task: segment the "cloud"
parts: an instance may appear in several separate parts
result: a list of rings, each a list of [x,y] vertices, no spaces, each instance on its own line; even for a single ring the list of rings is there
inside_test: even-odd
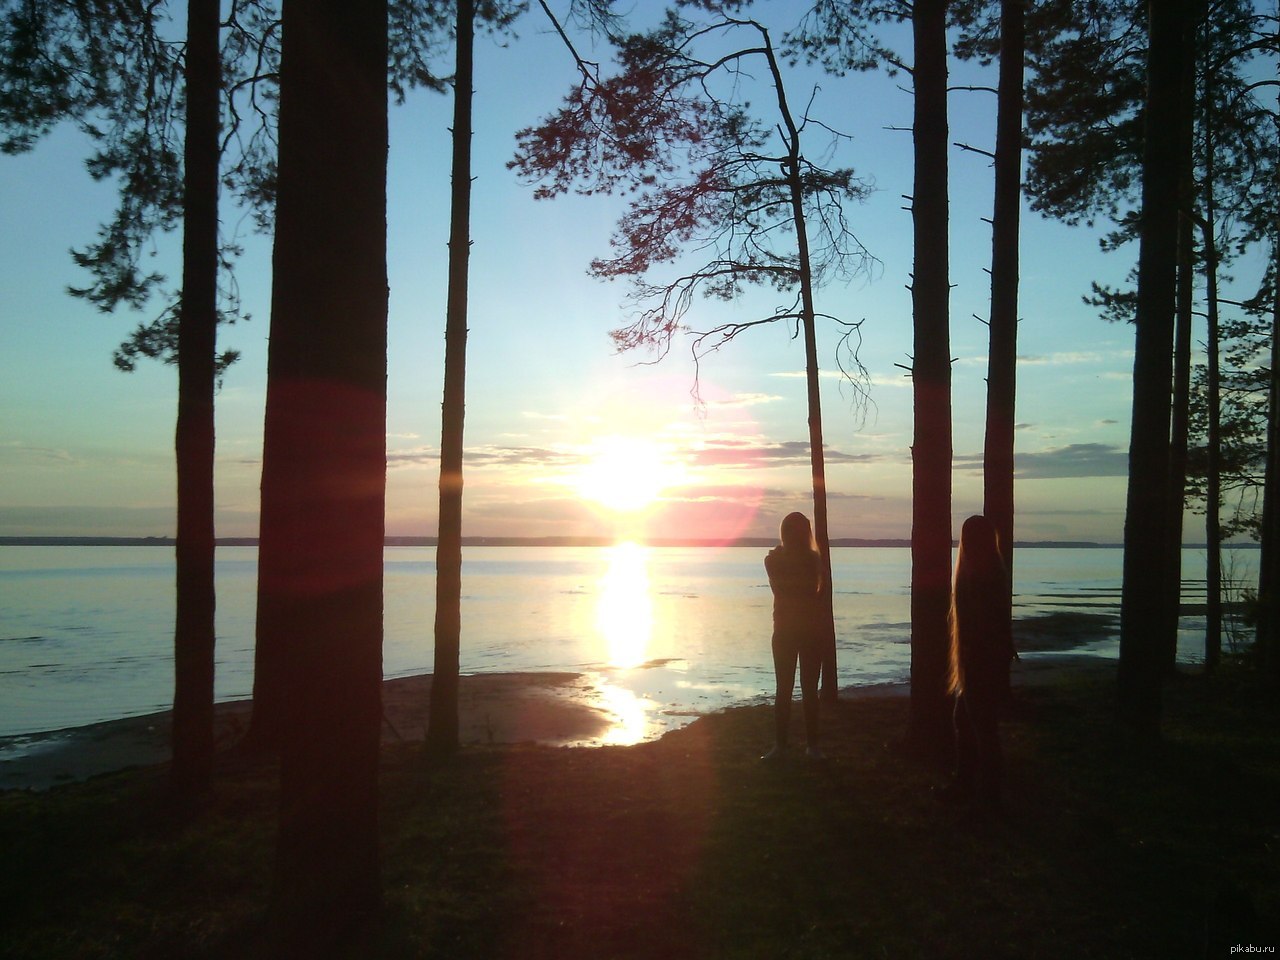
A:
[[[1110,364],[1120,360],[1131,360],[1133,356],[1133,349],[1118,349],[1111,351],[1065,351],[1042,355],[1023,354],[1017,357],[1017,362],[1020,366],[1099,364]]]
[[[176,524],[174,506],[136,507],[62,505],[58,506],[0,506],[0,536],[173,536]]]
[[[723,409],[741,408],[783,401],[784,398],[776,395],[760,393],[747,393],[745,394],[737,394],[726,399],[711,401],[707,405]]]
[[[1022,517],[1042,516],[1053,517],[1109,518],[1124,514],[1124,505],[1111,508],[1085,509],[1038,508],[1030,508],[1018,507],[1017,516]]]
[[[870,379],[872,387],[897,388],[903,388],[911,386],[912,382],[908,371],[904,370],[898,373],[882,374],[873,374]]]
[[[1069,445],[1033,453],[1020,454],[1015,457],[1016,474],[1019,479],[1077,478],[1092,477],[1127,477],[1129,465],[1128,451],[1112,445],[1091,443]]]
[[[709,442],[692,452],[690,458],[692,464],[700,466],[760,466],[808,463],[810,459],[809,443],[802,441],[791,441],[771,444],[755,441],[726,439]],[[849,454],[827,447],[823,452],[826,464],[880,462],[885,456],[879,453]]]
[[[1128,451],[1112,445],[1092,443],[1082,443],[1015,455],[1015,477],[1020,480],[1111,477],[1122,477],[1128,474]],[[953,460],[956,470],[979,471],[984,467],[982,454],[956,455]]]
[[[515,520],[525,522],[556,523],[581,520],[589,515],[589,510],[582,501],[570,498],[541,498],[525,500],[503,500],[473,501],[467,505],[467,514],[477,518]]]
[[[466,466],[482,468],[492,466],[564,466],[579,463],[582,458],[576,453],[536,446],[484,446],[466,449],[463,460]],[[389,452],[387,458],[389,468],[408,466],[435,465],[439,460],[439,451],[435,449],[418,448],[409,450]]]
[[[403,451],[387,451],[387,464],[389,469],[408,466],[417,466],[434,465],[439,461],[439,454],[436,450],[424,448],[417,448]]]
[[[547,466],[563,466],[577,464],[583,459],[579,454],[545,447],[516,446],[514,447],[485,447],[469,450],[466,455],[467,460],[476,466],[519,466],[524,465]]]
[[[803,379],[807,377],[806,371],[802,370],[795,370],[793,371],[781,371],[768,374],[772,377],[792,379]],[[834,379],[845,380],[847,378],[843,372],[837,369],[824,369],[819,371],[819,379]]]
[[[74,463],[79,461],[66,449],[45,447],[30,444],[24,441],[14,440],[3,444],[2,449],[7,453],[30,460],[41,461],[53,461],[61,463]]]

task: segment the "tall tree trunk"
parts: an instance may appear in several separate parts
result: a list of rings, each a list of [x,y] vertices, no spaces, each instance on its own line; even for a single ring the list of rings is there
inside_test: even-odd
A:
[[[1259,603],[1256,642],[1261,652],[1264,671],[1274,684],[1280,685],[1280,432],[1277,428],[1277,421],[1280,417],[1280,222],[1278,222],[1272,248],[1272,302],[1273,316],[1271,333],[1270,376],[1266,438],[1266,454],[1258,593]]]
[[[1210,671],[1218,665],[1221,653],[1222,611],[1221,556],[1221,458],[1219,328],[1217,260],[1214,219],[1213,183],[1206,177],[1207,198],[1204,247],[1207,273],[1207,421],[1206,506],[1206,611],[1205,666]]]
[[[1208,671],[1214,669],[1220,660],[1222,621],[1221,596],[1221,459],[1220,346],[1218,290],[1218,259],[1216,238],[1215,143],[1213,125],[1212,74],[1206,77],[1204,118],[1205,134],[1205,172],[1204,179],[1205,213],[1203,226],[1207,305],[1207,377],[1206,550],[1206,611],[1205,666]]]
[[[1192,238],[1194,224],[1190,216],[1181,216],[1178,231],[1178,277],[1177,281],[1169,471],[1169,496],[1165,556],[1167,562],[1165,614],[1160,638],[1162,669],[1172,675],[1176,667],[1182,591],[1182,553],[1189,440],[1190,384],[1192,335],[1194,263]]]
[[[785,167],[796,234],[801,293],[802,323],[806,362],[806,378],[812,485],[814,505],[814,532],[822,563],[822,586],[819,601],[823,611],[824,653],[821,670],[821,698],[829,703],[838,699],[837,661],[827,495],[826,491],[824,446],[816,336],[816,312],[804,200],[800,130],[790,109],[782,74],[767,30],[761,29],[784,128],[788,152]]]
[[[349,943],[366,931],[380,903],[377,821],[385,481],[387,282],[386,263],[387,3],[339,0],[284,0],[279,111],[279,165],[263,476],[260,563],[260,635],[281,654],[281,773],[279,830],[271,907],[282,953],[297,956],[362,953]]]
[[[914,354],[912,369],[914,404],[911,609],[910,740],[917,748],[942,751],[951,743],[951,719],[946,689],[951,528],[951,423],[949,314],[946,0],[917,0],[913,13],[915,182],[912,207],[914,230],[913,314]]]
[[[1019,235],[1021,180],[1025,0],[1002,0],[994,191],[990,333],[984,460],[984,513],[995,525],[1012,575],[1015,502],[1014,466],[1018,313]]]
[[[1181,603],[1182,569],[1182,547],[1187,475],[1194,295],[1194,211],[1195,189],[1194,163],[1195,57],[1191,55],[1184,57],[1182,83],[1180,90],[1182,108],[1178,154],[1180,164],[1176,307],[1170,451],[1169,490],[1170,499],[1167,525],[1166,614],[1161,629],[1162,659],[1164,672],[1173,673],[1176,664]],[[1194,24],[1188,22],[1189,42],[1194,44]]]
[[[814,529],[822,566],[822,583],[819,603],[822,611],[823,651],[820,679],[820,696],[823,701],[835,702],[839,693],[834,619],[832,569],[825,473],[824,439],[821,409],[819,371],[817,358],[815,314],[805,221],[801,209],[798,164],[793,164],[793,206],[796,210],[797,234],[802,266],[802,292],[809,436],[811,455],[811,471],[814,505]]]
[[[792,193],[801,263],[809,437],[811,454],[811,470],[814,505],[814,529],[822,565],[822,583],[819,601],[822,610],[823,652],[820,679],[820,697],[825,702],[836,702],[839,693],[834,615],[834,598],[827,498],[826,493],[824,445],[816,339],[816,327],[807,235],[803,213],[797,156],[791,168],[793,183]]]
[[[1265,674],[1276,688],[1280,688],[1280,430],[1276,427],[1280,415],[1280,213],[1273,220],[1271,277],[1272,287],[1272,313],[1269,390],[1268,395],[1262,521],[1261,525],[1256,640]],[[1280,194],[1280,154],[1272,158],[1276,192]],[[1280,116],[1280,96],[1277,96],[1277,115]]]
[[[1167,616],[1166,565],[1169,473],[1172,363],[1176,285],[1178,189],[1179,167],[1177,152],[1181,101],[1179,90],[1185,52],[1186,0],[1148,0],[1149,33],[1132,414],[1129,478],[1125,523],[1117,716],[1131,729],[1151,736],[1159,731],[1163,669],[1160,626]]]
[[[176,607],[174,645],[175,679],[172,725],[172,782],[176,795],[188,798],[209,789],[213,762],[214,662],[215,636],[214,530],[215,366],[217,313],[219,117],[220,99],[219,0],[188,0],[185,74],[186,122],[184,153],[184,215],[182,295],[178,323],[178,412],[175,436],[177,477]]]
[[[451,216],[439,497],[438,541],[436,557],[436,603],[434,627],[435,646],[427,741],[428,751],[448,755],[458,747],[459,727],[458,702],[460,661],[462,557],[463,454],[470,229],[474,13],[474,0],[457,0],[455,60]]]

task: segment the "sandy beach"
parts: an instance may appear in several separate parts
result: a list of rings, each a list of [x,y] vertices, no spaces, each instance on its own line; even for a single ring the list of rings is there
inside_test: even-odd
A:
[[[610,725],[606,714],[586,703],[577,673],[527,673],[466,676],[461,678],[459,710],[460,739],[463,744],[536,742],[546,744],[563,744],[590,740]],[[49,732],[0,738],[0,789],[46,789],[52,786],[129,768],[164,763],[169,757],[170,712],[162,712]],[[386,680],[383,687],[383,742],[423,740],[425,732],[431,679],[430,674]],[[215,711],[215,735],[219,750],[230,748],[246,730],[252,707],[250,699],[217,704]]]
[[[460,678],[460,739],[463,745],[534,743],[546,745],[588,744],[602,736],[612,724],[607,712],[589,702],[591,686],[575,673],[473,674]],[[164,712],[48,732],[0,738],[0,790],[39,790],[133,767],[150,766],[166,762],[169,756],[170,713]],[[422,741],[426,730],[431,675],[420,675],[386,680],[383,687],[383,742]],[[1113,672],[1115,661],[1081,654],[1057,653],[1026,655],[1012,667],[1014,687],[1044,683],[1069,671]],[[252,705],[248,699],[217,704],[214,731],[220,749],[229,749],[246,730]],[[906,683],[844,687],[840,696],[849,697],[907,693]]]

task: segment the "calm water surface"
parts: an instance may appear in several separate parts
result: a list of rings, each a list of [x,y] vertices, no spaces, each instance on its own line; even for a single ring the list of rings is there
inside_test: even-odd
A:
[[[582,674],[580,693],[615,719],[605,741],[628,742],[651,738],[699,713],[766,696],[773,689],[769,642],[771,599],[759,548],[646,548],[624,545],[609,548],[469,547],[464,554],[462,672],[568,671]],[[0,547],[0,552],[0,736],[50,730],[170,708],[172,691],[173,550],[161,547]],[[836,548],[833,558],[841,686],[902,681],[909,671],[909,551],[895,548]],[[1063,611],[1117,613],[1122,555],[1120,549],[1021,549],[1016,564],[1017,617]],[[431,671],[435,548],[394,547],[386,550],[384,672],[388,678]],[[217,697],[220,701],[250,696],[257,548],[221,547],[217,554]],[[1183,620],[1180,656],[1196,660],[1204,620],[1190,617]],[[1245,579],[1257,557],[1251,550],[1229,553],[1227,571]],[[1190,577],[1203,570],[1203,552],[1187,549],[1183,574]],[[1081,652],[1115,657],[1113,637]],[[1184,602],[1203,598],[1203,583],[1185,582]]]

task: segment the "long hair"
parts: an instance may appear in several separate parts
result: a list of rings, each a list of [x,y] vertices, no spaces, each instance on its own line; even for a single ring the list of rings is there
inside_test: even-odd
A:
[[[792,512],[784,517],[780,525],[780,540],[781,546],[790,551],[805,551],[817,553],[817,549],[810,522],[804,514],[797,512]]]
[[[973,515],[964,522],[956,558],[949,619],[950,645],[948,691],[954,694],[964,689],[965,666],[975,652],[974,645],[984,643],[995,645],[1008,630],[1008,577],[997,530],[992,522],[983,515]]]

